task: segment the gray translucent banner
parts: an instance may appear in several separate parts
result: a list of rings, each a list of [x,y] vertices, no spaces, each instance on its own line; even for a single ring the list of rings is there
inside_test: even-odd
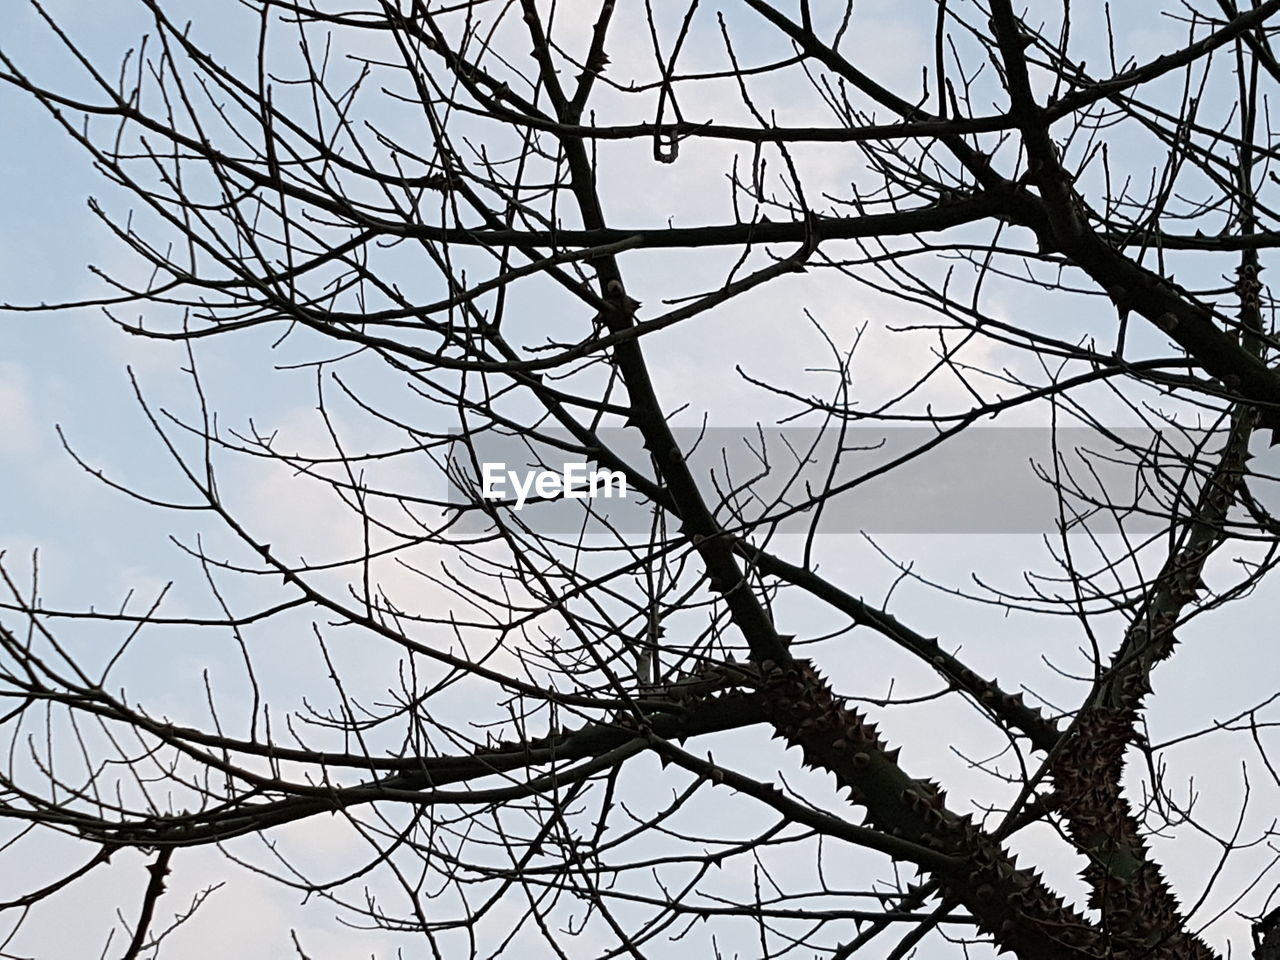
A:
[[[1062,527],[1083,532],[1082,517],[1092,533],[1152,533],[1166,528],[1170,514],[1186,516],[1227,437],[1225,431],[1191,434],[1134,429],[969,427],[948,436],[931,427],[796,428],[676,428],[675,441],[704,499],[726,529],[765,524],[780,533],[806,533],[814,525],[821,533],[1055,533]],[[643,484],[653,482],[670,451],[647,452],[636,428],[598,430],[599,446],[614,456],[589,456],[566,430],[544,430],[534,438],[484,433],[455,440],[449,453],[449,503],[463,509],[454,532],[471,535],[491,528],[493,512],[545,535],[618,534],[631,538],[651,532],[656,512]],[[1265,503],[1274,484],[1264,477],[1280,472],[1280,457],[1256,436],[1251,471],[1265,476],[1250,483],[1253,494]]]

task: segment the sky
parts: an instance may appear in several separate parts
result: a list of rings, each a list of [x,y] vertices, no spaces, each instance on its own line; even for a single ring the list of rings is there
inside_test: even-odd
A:
[[[213,608],[199,565],[182,546],[196,540],[231,555],[232,540],[201,514],[156,510],[100,483],[67,450],[120,484],[158,499],[190,499],[144,415],[134,384],[152,410],[196,414],[184,348],[129,336],[96,310],[0,314],[0,549],[9,574],[27,585],[38,562],[40,596],[50,607],[142,608],[167,587],[164,610],[172,617]],[[741,428],[777,416],[778,402],[734,371],[821,390],[822,334],[846,348],[863,335],[853,372],[859,395],[870,399],[892,392],[923,355],[922,341],[889,334],[888,327],[921,319],[908,306],[828,275],[805,274],[771,285],[741,308],[716,311],[652,337],[649,354],[659,395],[688,403],[689,425],[706,413],[716,425]],[[1033,534],[829,536],[819,544],[826,573],[871,600],[885,600],[920,633],[939,636],[986,676],[1016,677],[1049,694],[1076,689],[1054,670],[1081,669],[1086,638],[1068,618],[1032,618],[935,590],[931,583],[984,594],[983,583],[1019,590],[1027,570],[1049,570],[1043,538]],[[138,266],[90,211],[89,196],[121,215],[129,200],[95,174],[84,154],[29,97],[0,85],[0,116],[13,134],[0,139],[0,302],[23,304],[91,297],[104,287],[87,266],[139,280]],[[175,932],[164,956],[266,958],[288,955],[292,927],[311,956],[425,956],[421,943],[343,926],[327,903],[311,901],[239,863],[269,864],[273,853],[256,839],[215,850],[183,851],[159,915],[166,919],[216,884],[195,921]],[[1171,739],[1233,714],[1275,691],[1271,633],[1257,627],[1280,619],[1273,590],[1187,626],[1180,654],[1160,670],[1148,725],[1151,742]],[[276,367],[317,353],[318,344],[303,340],[273,352],[268,335],[203,341],[196,354],[202,380],[226,427],[278,432],[285,445],[324,446],[313,373]],[[241,724],[249,701],[238,650],[231,637],[173,629],[145,632],[131,651],[126,673],[130,699],[177,721],[208,723],[205,689]],[[693,145],[673,165],[661,167],[618,145],[601,149],[610,216],[618,223],[686,225],[727,218],[729,147]],[[129,852],[32,916],[6,951],[42,959],[96,955],[114,924],[110,954],[121,948],[116,909],[131,917],[145,879],[145,858]],[[222,489],[264,539],[308,558],[341,554],[359,533],[331,519],[332,502],[324,490],[284,469],[228,463]],[[1208,749],[1193,743],[1166,752],[1164,776],[1178,797],[1196,798],[1200,821],[1225,834],[1233,830],[1244,778],[1264,791],[1256,754],[1237,736]],[[909,770],[941,771],[979,796],[989,788],[969,767],[994,741],[957,706],[902,711],[887,722]],[[860,3],[849,44],[861,67],[894,89],[914,90],[931,41],[919,4]],[[327,670],[302,616],[251,639],[260,676],[282,712],[328,688]],[[933,676],[884,644],[856,634],[824,661],[838,688],[929,692]],[[111,65],[143,29],[138,3],[57,1],[48,4],[95,60]],[[320,818],[276,831],[278,849],[337,875],[368,848],[342,818]],[[646,253],[628,259],[634,293],[644,304],[707,287],[729,261],[710,253],[695,264]],[[66,90],[82,83],[29,7],[8,11],[0,49]],[[1085,312],[1080,303],[1007,286],[989,294],[989,311],[1104,335],[1115,318]],[[377,693],[396,675],[396,654],[339,631],[328,637],[338,672],[353,689]],[[65,841],[30,837],[4,853],[21,865],[2,874],[0,900],[79,856]],[[1214,840],[1189,828],[1152,845],[1190,901],[1216,849]],[[1266,842],[1235,857],[1196,917],[1208,922],[1275,856]],[[252,52],[236,14],[190,6],[197,33],[242,66]],[[1125,47],[1141,59],[1179,42],[1177,24],[1116,11]],[[435,608],[457,601],[389,568],[386,587],[403,603]],[[122,638],[122,630],[85,627],[69,641],[86,662],[105,662]],[[803,158],[812,182],[836,184],[849,179],[840,151],[823,148]],[[1247,925],[1230,911],[1205,934],[1215,946],[1247,950]],[[352,376],[390,406],[405,410],[413,399],[357,367]],[[636,802],[658,803],[653,762],[644,758],[630,775]],[[734,91],[727,89],[681,107],[689,117],[733,110]],[[744,758],[729,739],[716,748],[766,775],[779,762],[773,753]],[[1057,890],[1080,896],[1070,860],[1047,863]],[[533,294],[529,328],[557,320],[550,295]],[[766,55],[768,41],[747,30],[734,34],[743,58]],[[644,62],[648,40],[631,33],[613,60]],[[238,584],[234,596],[248,607],[273,595],[266,584]],[[335,415],[349,437],[372,428],[348,407]],[[1266,802],[1258,802],[1245,820],[1246,836],[1267,828]],[[1274,881],[1261,883],[1235,910],[1259,911]],[[1053,838],[1032,831],[1017,843],[1030,854],[1047,850]],[[689,812],[707,822],[726,815],[721,798]],[[800,635],[819,633],[822,621],[797,607]],[[1211,571],[1211,586],[1230,582],[1233,563],[1227,557]],[[694,51],[716,32],[708,16],[689,43]],[[954,956],[952,949],[930,940],[921,960]],[[962,403],[964,391],[953,383],[934,399]],[[1041,413],[1028,410],[1007,423],[1036,424]],[[1131,768],[1132,790],[1141,791],[1145,773]],[[821,121],[798,108],[790,122]],[[970,358],[998,364],[1008,358],[992,353]],[[1101,621],[1114,640],[1123,624]]]

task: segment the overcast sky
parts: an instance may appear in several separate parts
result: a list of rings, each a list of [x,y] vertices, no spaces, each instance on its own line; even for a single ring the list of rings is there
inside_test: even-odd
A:
[[[157,511],[104,486],[72,461],[54,427],[89,463],[123,484],[158,497],[181,496],[182,485],[148,427],[126,370],[130,367],[150,402],[190,415],[195,411],[182,348],[128,336],[95,310],[0,315],[0,549],[10,573],[28,579],[38,547],[42,598],[51,606],[117,608],[132,591],[134,610],[174,579],[168,614],[212,609],[196,563],[169,540],[205,535],[216,545],[230,542],[198,516]],[[802,308],[843,348],[867,325],[854,379],[868,398],[889,392],[924,354],[884,330],[920,317],[898,302],[812,272],[783,281],[750,299],[750,308],[719,311],[654,337],[648,349],[660,395],[690,405],[686,421],[741,428],[777,416],[777,402],[733,372],[735,362],[752,374],[818,390],[821,341]],[[137,267],[86,206],[91,195],[119,214],[128,203],[93,173],[84,154],[29,97],[0,85],[0,302],[30,303],[91,297],[105,289],[86,265],[137,278]],[[166,921],[204,887],[222,883],[194,923],[176,935],[166,955],[197,960],[232,955],[254,960],[288,956],[291,926],[314,957],[424,956],[422,947],[385,933],[353,931],[333,921],[329,904],[299,905],[301,896],[211,851],[183,851],[158,917]],[[1280,622],[1280,598],[1270,591],[1186,628],[1178,656],[1159,670],[1149,723],[1153,742],[1181,735],[1266,698],[1275,688],[1273,623]],[[908,579],[894,591],[891,608],[922,634],[939,636],[981,672],[1063,694],[1072,689],[1043,658],[1063,669],[1084,669],[1084,635],[1068,618],[1031,618],[965,602]],[[310,372],[275,372],[265,336],[202,343],[196,358],[226,425],[255,424],[300,445],[323,440]],[[145,701],[153,712],[205,723],[202,671],[231,714],[246,697],[234,646],[187,630],[144,635],[128,673],[130,699]],[[727,147],[691,147],[676,165],[660,168],[619,152],[608,199],[616,222],[693,224],[727,218]],[[96,956],[119,908],[132,921],[145,880],[144,857],[130,851],[77,885],[73,895],[39,909],[8,951],[45,960]],[[974,578],[1017,590],[1027,569],[1050,570],[1041,536],[977,533],[961,535],[885,535],[875,542],[926,580],[981,591]],[[345,550],[359,532],[329,522],[324,495],[284,470],[230,468],[227,488],[263,538],[309,556]],[[862,68],[892,87],[914,90],[933,27],[914,5],[861,3],[851,41]],[[1237,817],[1247,742],[1241,737],[1228,749],[1178,748],[1167,754],[1167,779],[1177,795],[1198,797],[1200,821],[1229,834]],[[890,739],[907,744],[902,761],[912,772],[947,771],[960,784],[979,783],[953,748],[977,754],[993,745],[989,733],[943,710],[904,712],[889,723]],[[107,67],[139,32],[136,3],[59,0],[46,4]],[[297,705],[304,690],[325,690],[325,673],[300,619],[295,634],[262,638],[258,651],[281,711]],[[887,691],[890,677],[922,693],[935,688],[933,678],[882,645],[864,639],[826,661],[837,685]],[[823,570],[854,593],[881,601],[900,572],[860,538],[847,535],[822,539]],[[335,874],[369,849],[340,819],[324,817],[276,832],[281,847]],[[81,89],[64,56],[28,7],[4,12],[2,47],[41,77]],[[1215,843],[1189,831],[1152,844],[1177,885],[1195,900]],[[706,279],[671,257],[636,257],[631,278],[642,303],[695,288]],[[47,839],[14,848],[19,867],[0,870],[0,900],[82,855]],[[337,638],[334,653],[355,687],[377,692],[394,673],[393,654]],[[1216,893],[1195,915],[1207,922],[1273,857],[1264,843],[1232,860]],[[1174,26],[1137,16],[1121,28],[1132,53],[1145,57],[1179,42]],[[1017,288],[997,293],[993,311],[1046,310],[1043,318],[1086,327],[1093,321]],[[234,33],[235,18],[205,13],[197,34],[243,58],[250,44]],[[1247,925],[1230,913],[1205,933],[1214,946],[1248,950]],[[839,155],[820,150],[809,160],[815,177],[841,178]],[[1057,888],[1079,897],[1073,863],[1049,863]],[[234,854],[262,864],[271,858],[259,842],[232,843]],[[1265,829],[1274,805],[1256,801],[1245,832]],[[84,634],[84,656],[101,657],[112,633]],[[690,119],[730,109],[726,103],[681,104]],[[1272,883],[1265,880],[1239,909],[1258,910]],[[657,764],[637,762],[637,797]],[[935,399],[960,404],[965,392],[955,385]],[[1232,575],[1226,556],[1213,572],[1222,584]],[[1034,424],[1043,412],[1027,411],[1009,423]],[[1031,833],[1023,844],[1044,850],[1048,838]],[[406,578],[390,589],[421,590],[416,580]],[[1117,639],[1122,622],[1101,622]],[[819,624],[799,622],[801,637]],[[740,36],[747,56],[753,36]]]

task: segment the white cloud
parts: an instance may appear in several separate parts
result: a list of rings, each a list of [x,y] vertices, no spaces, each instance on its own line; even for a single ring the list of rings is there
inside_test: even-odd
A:
[[[24,367],[16,363],[5,361],[0,363],[0,458],[16,459],[29,457],[39,447],[39,436],[38,421],[29,386],[29,375]]]

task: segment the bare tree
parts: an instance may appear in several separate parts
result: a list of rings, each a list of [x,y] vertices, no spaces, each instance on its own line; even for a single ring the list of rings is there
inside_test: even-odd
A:
[[[959,957],[1006,950],[1024,958],[1224,958],[1245,917],[1254,957],[1276,959],[1274,697],[1253,699],[1246,678],[1276,674],[1273,661],[1242,663],[1234,716],[1184,710],[1178,736],[1152,734],[1153,685],[1178,654],[1260,620],[1278,537],[1255,456],[1280,426],[1280,375],[1262,266],[1279,237],[1268,96],[1280,79],[1272,44],[1280,1],[1197,0],[1116,11],[1102,4],[919,0],[891,12],[926,42],[890,35],[883,10],[758,0],[686,3],[247,0],[186,16],[167,0],[136,0],[151,23],[146,40],[116,65],[31,0],[76,71],[45,81],[17,48],[0,52],[3,80],[41,102],[131,206],[91,204],[140,268],[100,273],[100,298],[10,311],[99,307],[128,335],[182,344],[193,404],[189,415],[138,398],[185,492],[116,481],[69,439],[70,456],[129,496],[175,511],[175,537],[210,606],[97,608],[48,599],[9,556],[0,672],[9,737],[0,808],[15,834],[58,832],[84,848],[82,866],[2,906],[19,914],[74,900],[79,878],[137,850],[151,866],[121,915],[126,957],[153,956],[202,903],[163,900],[167,872],[212,845],[355,924],[396,934],[408,955]],[[1018,489],[1052,494],[1038,569],[938,583],[881,544],[877,531],[1009,530],[954,504],[929,517],[928,489],[996,484],[995,461],[938,461],[994,422],[1029,427],[1050,451]],[[236,683],[175,676],[187,705],[151,706],[128,691],[158,666],[142,645],[159,635],[242,660]],[[289,477],[271,505],[343,534],[324,557],[265,535],[270,516],[241,493],[255,469]],[[214,382],[248,396],[308,376],[315,417],[300,441]],[[277,838],[313,819],[360,839],[360,857],[320,867]],[[1188,749],[1243,771],[1204,803],[1180,782]],[[210,360],[277,366],[278,378],[209,373]],[[1023,639],[1015,648],[982,642],[1009,616]],[[377,683],[342,666],[355,649],[380,667]],[[1194,871],[1167,868],[1187,847],[1200,852]]]

